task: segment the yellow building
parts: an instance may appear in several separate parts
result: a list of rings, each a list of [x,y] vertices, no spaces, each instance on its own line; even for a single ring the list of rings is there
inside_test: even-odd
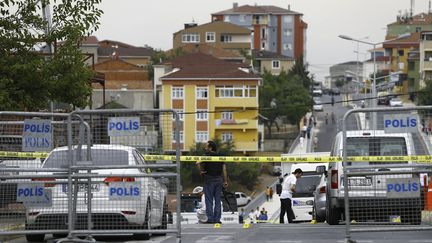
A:
[[[168,67],[168,73],[160,78],[162,84],[161,109],[172,109],[180,113],[180,146],[183,151],[188,151],[197,142],[205,142],[216,137],[224,141],[230,140],[234,142],[237,151],[246,154],[254,154],[258,149],[258,90],[262,80],[259,76],[252,74],[238,64],[231,63],[202,53],[192,53],[177,58],[163,65]],[[174,123],[173,119],[165,117],[165,121],[161,121],[164,140],[164,149],[168,151],[173,149],[175,145],[174,137],[172,134]],[[172,119],[168,123],[166,119]]]
[[[408,67],[408,53],[413,50],[419,48],[420,38],[420,33],[412,33],[407,37],[385,42],[383,43],[383,47],[386,51],[386,55],[390,56],[391,64],[391,72],[399,72],[403,73],[401,82],[399,84],[396,91],[402,93],[408,93],[408,83],[407,79]]]

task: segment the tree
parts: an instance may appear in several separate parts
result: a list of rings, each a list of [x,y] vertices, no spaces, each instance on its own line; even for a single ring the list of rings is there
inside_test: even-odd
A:
[[[419,105],[432,105],[432,95],[431,97],[432,91],[432,79],[430,79],[425,81],[425,87],[421,89],[418,93],[418,101]]]
[[[263,80],[263,84],[260,88],[260,95],[259,99],[260,105],[260,113],[268,119],[264,123],[268,130],[270,138],[271,136],[271,129],[273,125],[277,125],[276,120],[278,117],[285,116],[291,124],[298,124],[299,120],[309,111],[312,104],[311,101],[308,88],[304,87],[304,83],[309,83],[310,85],[311,80],[307,81],[304,81],[304,75],[298,75],[296,71],[291,71],[287,73],[283,71],[278,75],[273,75],[266,70],[262,76]],[[275,106],[271,108],[270,104],[275,101]]]
[[[313,82],[311,77],[309,77],[309,71],[307,71],[307,67],[304,63],[303,59],[303,55],[301,55],[297,60],[296,58],[295,63],[294,65],[288,73],[289,76],[297,76],[299,77],[301,82],[304,85],[302,86],[308,90],[309,88],[310,90],[311,85]]]
[[[91,89],[90,80],[93,74],[84,61],[85,57],[80,50],[80,42],[94,31],[98,29],[99,21],[102,11],[95,6],[102,0],[52,0],[52,28],[46,32],[48,21],[42,17],[42,6],[46,6],[51,2],[47,0],[5,0],[0,2],[0,110],[22,110],[35,111],[46,108],[49,101],[60,102],[82,107],[88,104]],[[41,52],[48,47],[52,47],[53,51],[52,55]]]
[[[170,59],[172,59],[183,55],[186,54],[182,47],[181,47],[174,49],[169,52],[167,52],[160,50],[156,50],[151,57],[149,65],[147,65],[147,70],[150,81],[154,79],[154,65],[157,65],[162,63]]]
[[[250,190],[252,190],[260,174],[261,163],[238,163],[228,162],[227,165],[228,176],[230,179],[230,181],[245,186]],[[198,183],[201,179],[198,171],[194,163],[183,163],[181,169],[182,186],[190,182],[194,183]],[[212,140],[216,143],[217,153],[221,156],[232,156],[235,152],[235,145],[233,141],[222,142],[220,139],[216,138]],[[193,147],[191,147],[189,151],[189,155],[201,156],[205,154],[205,149],[206,143],[195,143]]]

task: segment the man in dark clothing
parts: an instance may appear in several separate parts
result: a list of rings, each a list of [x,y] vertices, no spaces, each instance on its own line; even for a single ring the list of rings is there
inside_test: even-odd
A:
[[[222,188],[228,186],[228,179],[227,174],[226,167],[225,163],[221,162],[205,162],[197,161],[196,163],[201,174],[204,178],[204,191],[206,207],[206,214],[208,219],[207,223],[220,223],[221,215],[222,211],[221,206],[221,196]],[[217,156],[216,149],[216,144],[211,140],[207,142],[206,152],[205,155],[208,156]]]

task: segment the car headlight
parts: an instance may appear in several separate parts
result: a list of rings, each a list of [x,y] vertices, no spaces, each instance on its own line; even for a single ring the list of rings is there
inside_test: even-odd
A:
[[[313,205],[313,200],[308,200],[307,202],[306,200],[306,205]]]

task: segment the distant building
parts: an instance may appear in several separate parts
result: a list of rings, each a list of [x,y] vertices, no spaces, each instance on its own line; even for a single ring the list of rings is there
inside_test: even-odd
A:
[[[419,88],[421,88],[425,87],[425,81],[429,81],[432,80],[432,31],[424,31],[426,32],[422,32],[421,37],[419,51],[419,62],[420,60],[419,66],[420,80],[419,84]]]
[[[258,90],[262,80],[259,76],[252,74],[237,64],[228,62],[202,53],[191,53],[176,58],[156,67],[154,72],[165,73],[159,77],[162,84],[160,105],[162,109],[173,109],[179,112],[181,121],[180,132],[180,146],[182,151],[187,151],[197,142],[204,142],[215,137],[219,138],[223,141],[233,141],[237,152],[248,155],[257,153],[259,146],[258,111]],[[174,150],[175,142],[173,131],[174,124],[172,117],[164,117],[161,123],[165,151]]]
[[[238,3],[234,3],[233,8],[212,14],[212,21],[222,21],[248,28],[253,31],[252,46],[252,50],[260,50],[272,52],[296,59],[301,57],[306,58],[306,33],[307,25],[302,19],[302,14],[297,12],[291,11],[289,5],[287,9],[269,5],[261,6],[256,5],[252,6],[248,5],[238,6]]]
[[[362,75],[363,71],[363,66],[361,62],[353,61],[349,61],[351,62],[347,62],[334,65],[330,67],[330,77],[326,77],[327,80],[325,86],[327,86],[329,82],[330,84],[331,89],[332,88],[336,87],[336,82],[339,81],[348,81],[352,79],[356,79],[356,74]],[[360,77],[361,80],[364,77]]]
[[[148,78],[147,71],[138,66],[119,59],[113,59],[97,64],[94,67],[96,71],[105,75],[105,90],[103,90],[103,86],[99,84],[93,84],[92,104],[92,108],[96,109],[102,107],[107,103],[115,101],[117,103],[127,108],[134,109],[153,109],[153,87],[152,83]],[[103,102],[103,98],[105,95],[105,104]]]
[[[295,62],[293,58],[285,56],[272,52],[265,51],[261,50],[254,50],[252,54],[253,54],[253,58],[255,62],[253,66],[254,66],[254,69],[261,73],[262,73],[266,70],[271,73],[275,75],[279,74],[283,71],[287,72],[294,66]]]
[[[191,44],[204,44],[228,51],[233,51],[239,54],[243,51],[247,54],[250,54],[251,44],[251,30],[228,22],[222,22],[218,21],[216,22],[212,22],[200,25],[194,23],[190,24],[185,24],[185,28],[173,34],[173,50]]]
[[[412,16],[408,13],[398,15],[396,21],[392,23],[387,25],[387,30],[386,39],[393,38],[406,33],[419,33],[425,31],[432,31],[432,13],[422,13]]]

